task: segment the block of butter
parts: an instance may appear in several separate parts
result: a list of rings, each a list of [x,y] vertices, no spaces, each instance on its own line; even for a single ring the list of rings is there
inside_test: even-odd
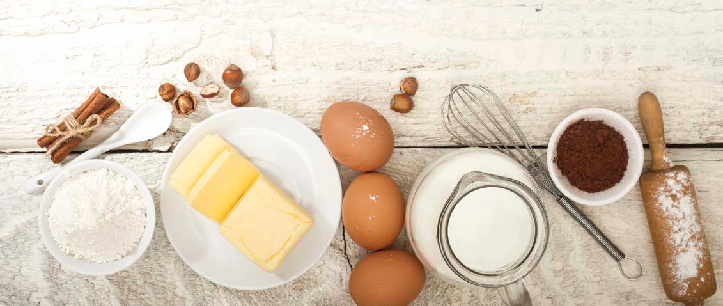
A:
[[[275,271],[288,254],[314,223],[313,218],[299,205],[279,189],[262,174],[254,183],[220,225],[220,232],[230,243],[258,266],[269,273]]]
[[[204,137],[191,151],[173,173],[170,177],[169,185],[185,197],[188,197],[189,192],[219,155],[225,150],[236,151],[226,141],[216,134],[211,134]]]
[[[237,202],[252,184],[256,181],[259,176],[259,171],[253,164],[234,150],[225,149],[220,154],[213,162],[190,191],[188,197],[189,204],[195,209],[210,219],[218,222],[222,221]]]

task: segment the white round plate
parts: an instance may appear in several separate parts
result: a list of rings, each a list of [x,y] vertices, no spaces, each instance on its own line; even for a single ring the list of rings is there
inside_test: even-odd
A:
[[[130,266],[141,257],[151,241],[155,225],[155,206],[151,195],[147,187],[137,175],[127,168],[117,163],[103,160],[89,160],[80,162],[63,169],[51,182],[42,197],[38,216],[41,238],[49,252],[62,266],[78,273],[89,275],[109,275],[120,271]],[[69,178],[79,173],[100,168],[106,168],[124,176],[133,182],[140,193],[146,205],[146,221],[145,230],[133,252],[118,260],[108,263],[96,263],[81,259],[77,259],[63,252],[52,237],[48,225],[48,212],[54,195],[58,187]]]
[[[219,285],[242,290],[260,290],[275,287],[292,281],[310,269],[323,255],[333,239],[339,223],[341,208],[341,185],[336,165],[319,137],[303,124],[289,116],[267,109],[245,107],[227,111],[210,117],[193,128],[178,144],[166,166],[161,185],[161,215],[167,236],[179,256],[198,274]],[[207,134],[218,134],[233,146],[259,168],[261,172],[301,205],[314,217],[315,223],[289,254],[274,273],[267,273],[258,267],[221,236],[218,224],[200,214],[188,205],[187,200],[168,185],[169,177],[194,146]]]

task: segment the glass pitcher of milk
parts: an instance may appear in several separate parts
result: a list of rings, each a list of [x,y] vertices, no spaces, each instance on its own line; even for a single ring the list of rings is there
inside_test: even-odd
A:
[[[548,218],[541,201],[531,187],[535,186],[532,180],[518,163],[503,154],[491,150],[474,148],[458,150],[442,157],[424,170],[410,192],[407,207],[407,231],[416,254],[428,269],[450,281],[477,287],[498,288],[501,296],[510,305],[532,305],[529,294],[524,285],[523,277],[530,273],[539,262],[546,248],[549,234]]]

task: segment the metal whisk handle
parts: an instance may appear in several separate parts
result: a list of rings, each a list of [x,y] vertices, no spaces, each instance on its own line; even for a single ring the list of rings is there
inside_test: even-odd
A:
[[[621,272],[627,279],[633,280],[639,278],[642,274],[642,267],[637,261],[631,258],[627,258],[624,253],[617,248],[597,227],[597,226],[591,221],[575,206],[571,200],[563,196],[558,198],[557,197],[557,202],[579,223],[583,226],[594,239],[605,249],[607,253],[617,261]],[[629,274],[625,272],[622,263],[627,260],[636,265],[634,274]]]
[[[619,261],[625,258],[624,253],[617,248],[584,214],[573,204],[571,200],[565,197],[561,197],[556,200],[570,215],[585,228],[606,251],[617,261]]]

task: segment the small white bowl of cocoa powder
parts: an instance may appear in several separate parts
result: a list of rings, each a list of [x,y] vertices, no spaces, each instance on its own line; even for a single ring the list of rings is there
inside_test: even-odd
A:
[[[634,188],[642,172],[644,155],[641,138],[633,125],[621,115],[613,111],[600,108],[590,108],[578,111],[565,118],[555,129],[548,144],[547,153],[547,167],[553,181],[563,194],[577,203],[593,206],[600,206],[612,203],[622,198]]]

